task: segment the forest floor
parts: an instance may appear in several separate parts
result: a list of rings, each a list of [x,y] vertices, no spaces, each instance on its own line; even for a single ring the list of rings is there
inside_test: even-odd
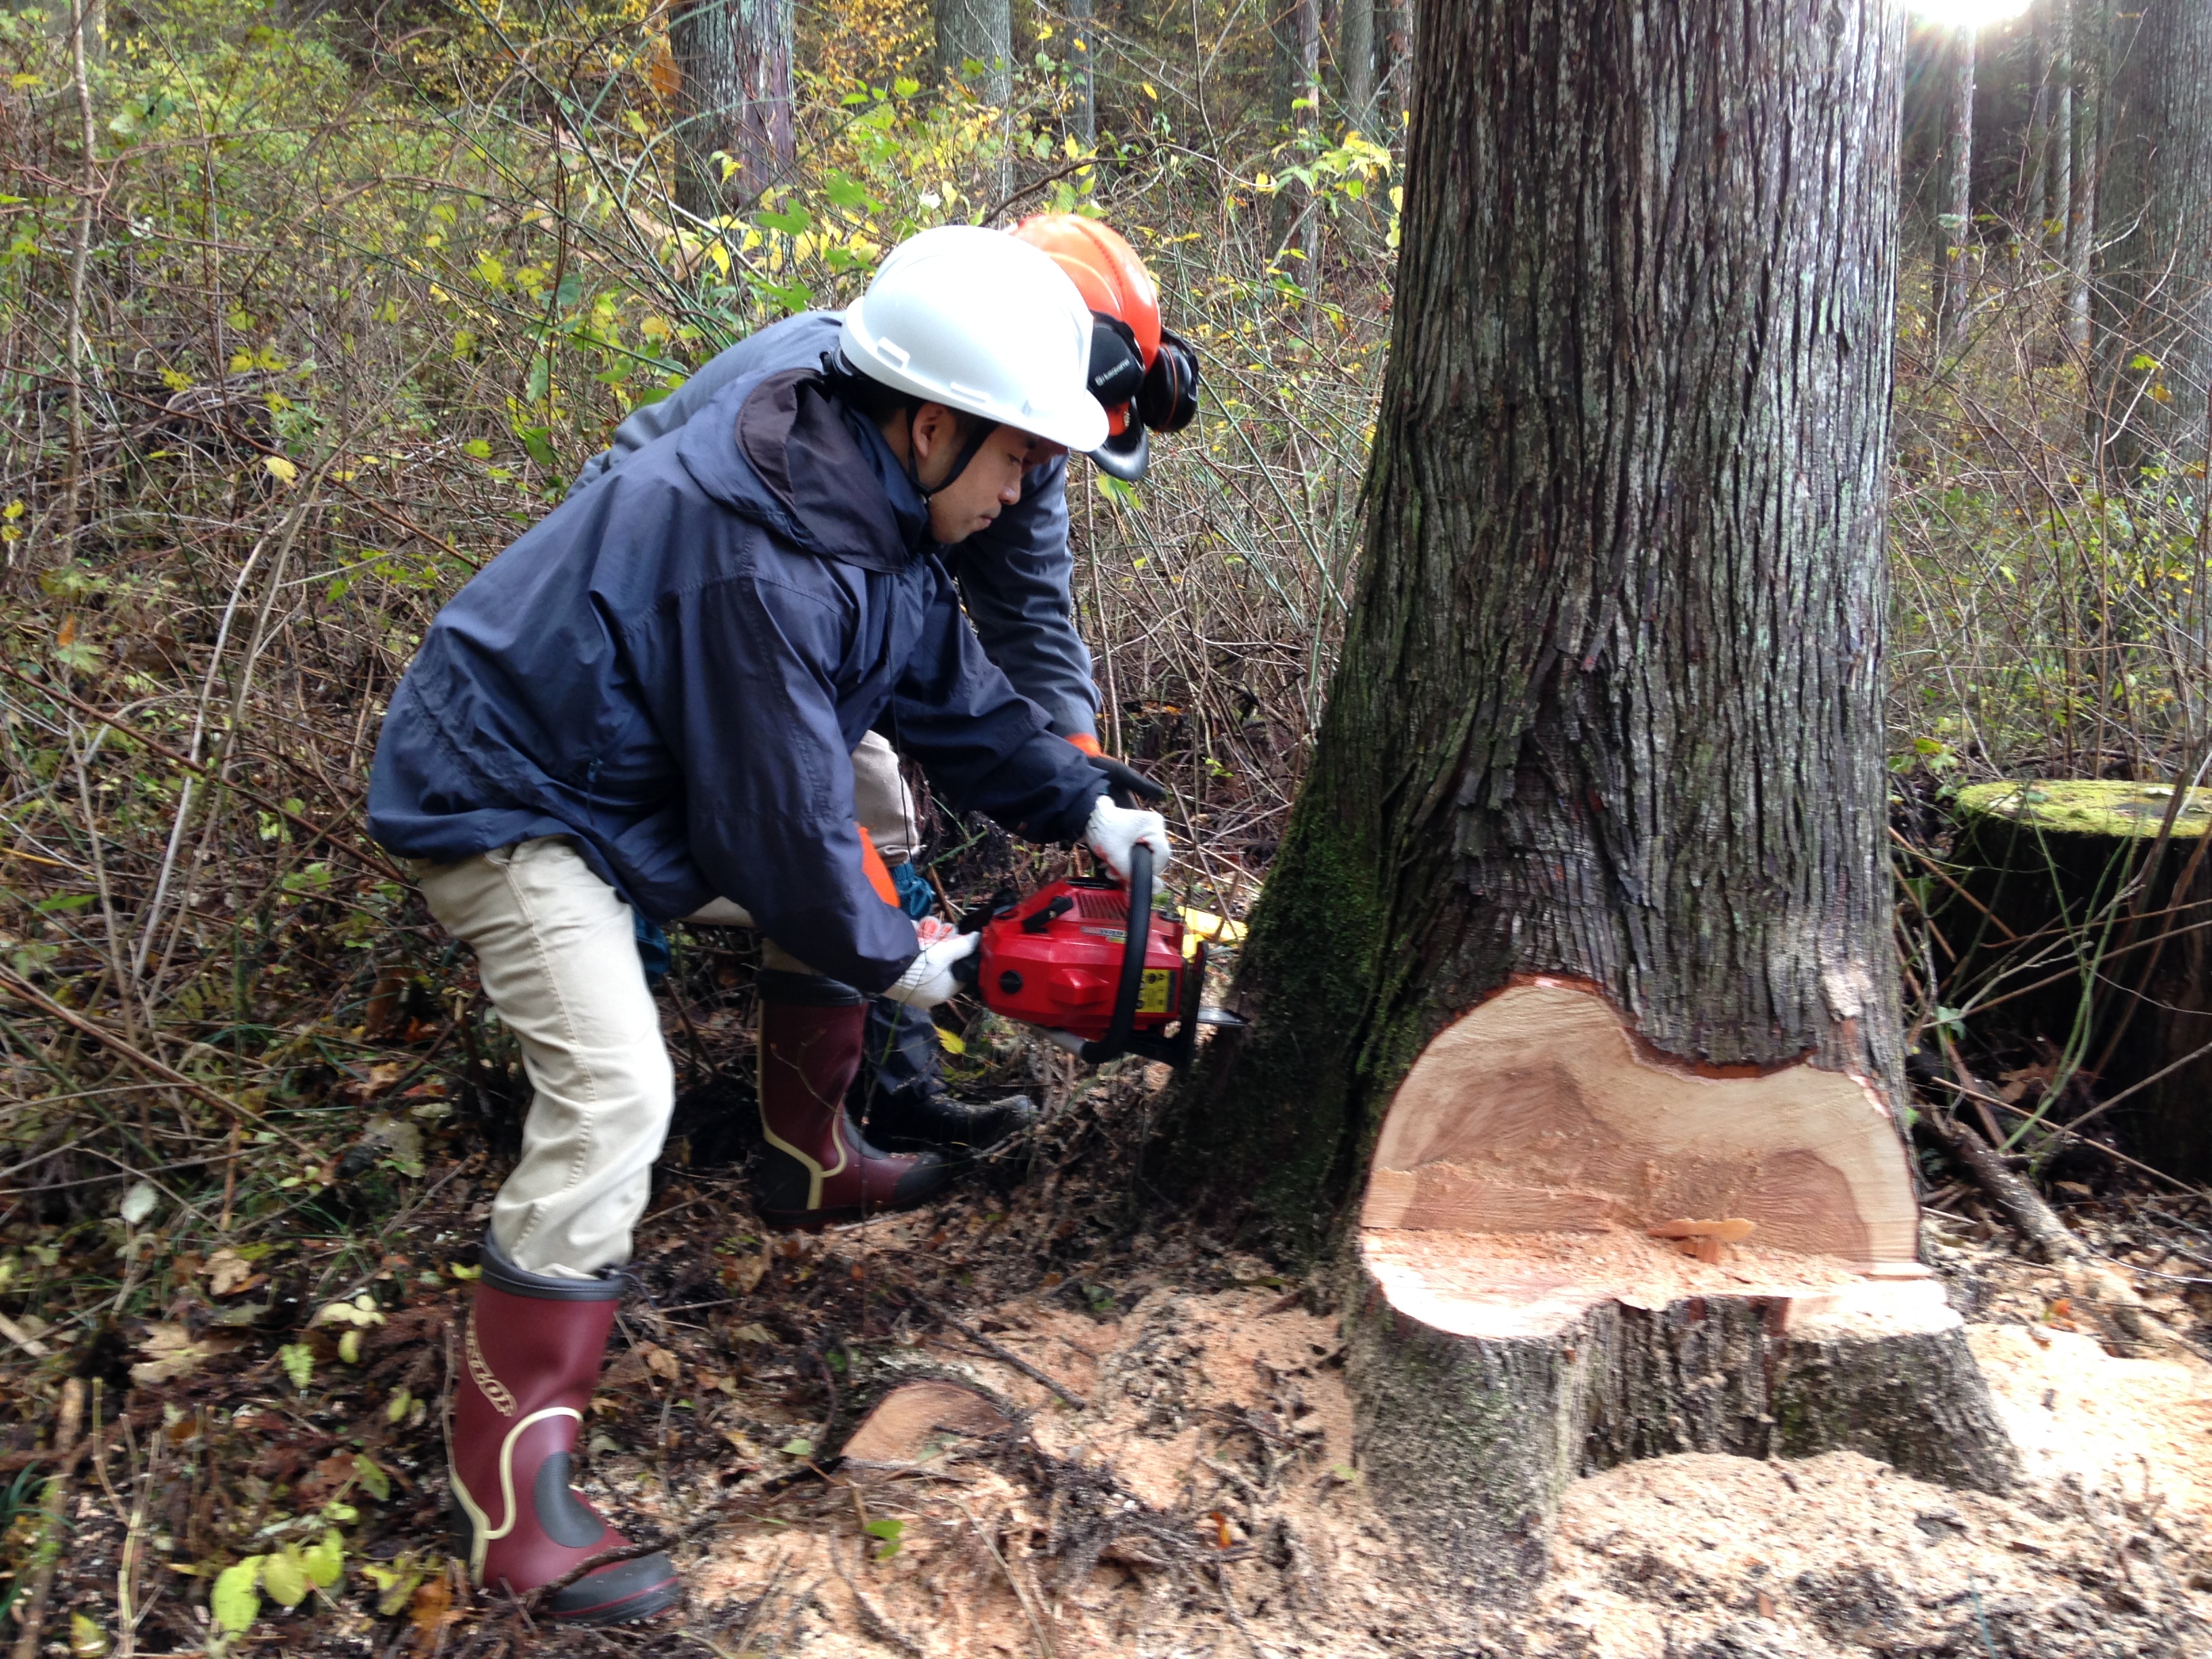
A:
[[[447,1557],[440,1408],[473,1251],[503,1159],[468,1132],[450,1129],[425,1151],[421,1199],[386,1223],[374,1272],[334,1273],[337,1245],[310,1236],[167,1266],[179,1291],[161,1320],[103,1324],[70,1356],[8,1363],[8,1467],[38,1473],[61,1368],[93,1377],[96,1425],[45,1626],[47,1654],[194,1652],[207,1646],[203,1580],[248,1548],[277,1553],[341,1528],[346,1572],[288,1612],[270,1601],[232,1652],[489,1659],[517,1654],[1220,1656],[1454,1655],[1733,1659],[1854,1654],[2038,1659],[2212,1652],[2212,1368],[2190,1349],[2212,1333],[2175,1291],[2212,1239],[2212,1205],[2123,1187],[2060,1192],[2070,1223],[2134,1273],[2165,1339],[2151,1352],[2108,1352],[2051,1272],[2021,1260],[1974,1206],[1932,1219],[1930,1242],[2030,1472],[2007,1498],[1929,1486],[1850,1453],[1791,1463],[1690,1454],[1630,1465],[1577,1482],[1551,1534],[1549,1576],[1523,1593],[1481,1598],[1425,1562],[1417,1520],[1379,1512],[1359,1473],[1328,1285],[1288,1279],[1154,1200],[1138,1173],[1164,1070],[1129,1067],[1058,1094],[1044,1124],[927,1211],[806,1237],[768,1235],[751,1217],[741,1167],[668,1169],[639,1234],[636,1279],[586,1431],[581,1486],[635,1539],[668,1534],[691,1585],[683,1610],[629,1630],[553,1632],[510,1597],[469,1595]],[[833,1455],[886,1388],[919,1376],[959,1379],[1004,1409],[1005,1426],[933,1437],[918,1461],[858,1468]],[[714,1097],[692,1098],[672,1163],[716,1142]],[[35,1484],[16,1475],[15,1545],[34,1522]],[[119,1643],[118,1587],[138,1623]],[[366,1324],[319,1311],[359,1305]]]

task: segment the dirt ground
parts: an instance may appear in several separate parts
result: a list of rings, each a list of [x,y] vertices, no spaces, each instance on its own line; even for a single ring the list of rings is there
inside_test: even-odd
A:
[[[2007,1498],[1935,1488],[1849,1453],[1788,1464],[1686,1454],[1592,1474],[1566,1493],[1541,1584],[1486,1600],[1428,1563],[1416,1518],[1387,1518],[1364,1480],[1327,1288],[1239,1252],[1157,1199],[1138,1173],[1157,1096],[1128,1072],[1059,1093],[1046,1126],[926,1212],[805,1237],[769,1235],[751,1218],[740,1167],[672,1169],[640,1235],[637,1282],[587,1427],[580,1484],[633,1538],[670,1537],[692,1587],[683,1611],[626,1631],[551,1632],[511,1598],[468,1594],[445,1552],[440,1403],[466,1273],[502,1161],[457,1133],[416,1204],[386,1226],[381,1267],[357,1283],[329,1243],[306,1237],[243,1265],[186,1264],[165,1320],[107,1327],[70,1364],[98,1382],[102,1428],[84,1470],[43,1647],[49,1656],[206,1651],[206,1584],[222,1564],[343,1524],[346,1574],[289,1612],[269,1604],[232,1653],[498,1659],[521,1653],[756,1656],[1464,1656],[1711,1659],[1875,1655],[2034,1659],[2212,1653],[2212,1369],[2189,1346],[2208,1340],[2188,1251],[2212,1246],[2212,1204],[2118,1187],[2068,1195],[2069,1218],[2145,1295],[2151,1340],[2118,1341],[1968,1202],[1930,1217],[1929,1242],[2029,1469]],[[927,1377],[957,1379],[1002,1408],[1002,1431],[933,1437],[915,1461],[861,1469],[834,1455],[888,1389]],[[11,1466],[33,1467],[63,1365],[6,1369]],[[316,1310],[366,1296],[380,1315],[352,1351]],[[118,1586],[128,1583],[137,1627],[130,1650],[117,1644]]]

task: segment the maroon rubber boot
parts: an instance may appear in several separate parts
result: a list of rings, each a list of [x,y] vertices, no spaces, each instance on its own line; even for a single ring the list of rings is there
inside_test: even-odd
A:
[[[487,1235],[480,1255],[481,1272],[464,1339],[464,1374],[457,1380],[449,1470],[458,1531],[466,1541],[472,1583],[523,1595],[556,1581],[592,1556],[624,1547],[625,1540],[568,1484],[571,1456],[604,1354],[622,1288],[618,1274],[584,1280],[537,1274],[515,1266]],[[658,1553],[601,1567],[557,1593],[544,1611],[554,1621],[605,1626],[642,1619],[676,1605],[682,1593],[670,1558]]]
[[[846,1109],[846,1097],[861,1060],[866,999],[854,988],[820,976],[766,969],[757,977],[761,997],[759,1105],[768,1152],[758,1205],[764,1218],[779,1226],[816,1227],[830,1220],[914,1206],[933,1196],[951,1178],[946,1161],[931,1151],[890,1154],[869,1145]]]

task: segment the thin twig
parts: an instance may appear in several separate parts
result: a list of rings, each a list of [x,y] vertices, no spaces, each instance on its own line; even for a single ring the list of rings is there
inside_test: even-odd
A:
[[[989,1356],[1005,1363],[1041,1384],[1077,1411],[1089,1410],[1087,1402],[1042,1370],[975,1329],[942,1309],[926,1304],[930,1311]]]

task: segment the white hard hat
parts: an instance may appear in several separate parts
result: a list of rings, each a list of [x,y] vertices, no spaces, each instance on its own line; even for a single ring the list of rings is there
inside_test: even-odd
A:
[[[901,244],[886,258],[863,296],[845,311],[841,351],[854,369],[891,387],[1085,453],[1099,447],[1109,434],[1108,414],[1087,388],[1092,315],[1073,282],[1048,254],[1002,232],[971,226],[945,226],[925,231]]]

